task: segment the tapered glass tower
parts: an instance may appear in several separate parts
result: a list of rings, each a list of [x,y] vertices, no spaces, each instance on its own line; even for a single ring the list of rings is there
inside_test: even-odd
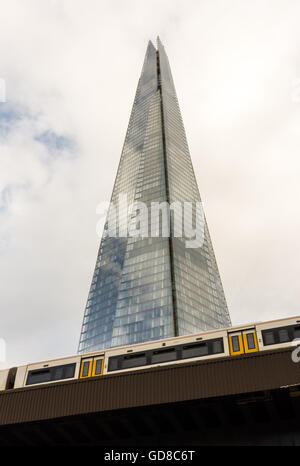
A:
[[[170,209],[171,214],[168,233],[163,233],[161,224],[164,210],[159,208],[159,216],[154,219],[150,215],[152,205],[168,206],[175,205],[182,207],[181,218],[190,218],[193,225],[197,219],[196,207],[189,210],[183,206],[200,204],[201,200],[193,169],[169,64],[163,45],[158,38],[157,49],[149,42],[131,114],[111,199],[111,208],[107,216],[106,232],[102,238],[84,316],[79,345],[79,353],[132,344],[230,326],[230,319],[222,285],[205,218],[202,215],[202,240],[197,247],[187,247],[186,237],[178,231],[175,221],[175,210]],[[141,211],[125,208],[132,203],[148,207],[148,233],[143,230],[141,234],[130,234],[128,226]],[[116,211],[118,216],[117,234],[111,235],[107,230],[109,221],[116,218]]]

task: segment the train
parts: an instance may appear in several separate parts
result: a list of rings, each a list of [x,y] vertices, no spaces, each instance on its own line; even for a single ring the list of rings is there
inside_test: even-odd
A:
[[[39,385],[50,384],[78,379],[82,380],[133,371],[174,364],[181,364],[227,357],[234,357],[258,352],[295,346],[295,341],[300,338],[300,316],[238,326],[222,329],[212,330],[185,336],[180,336],[128,346],[111,348],[57,359],[28,364],[3,370],[0,371],[0,391],[24,388]]]

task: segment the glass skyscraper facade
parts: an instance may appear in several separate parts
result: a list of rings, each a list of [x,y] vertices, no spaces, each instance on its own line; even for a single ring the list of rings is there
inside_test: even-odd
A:
[[[160,221],[151,219],[151,234],[136,235],[124,234],[112,235],[104,234],[101,241],[82,326],[79,347],[79,353],[161,339],[230,326],[231,324],[223,289],[205,218],[202,225],[203,239],[201,246],[187,248],[184,236],[178,236],[174,230],[174,214],[172,212],[169,226],[170,235],[162,235]],[[193,169],[169,63],[163,46],[158,38],[156,48],[149,42],[131,114],[111,199],[111,204],[118,206],[119,234],[138,214],[121,208],[119,195],[126,196],[127,205],[136,202],[142,203],[151,209],[151,203],[197,203],[201,202],[198,188]],[[196,219],[195,209],[190,212],[191,221]],[[107,223],[112,215],[109,211]]]

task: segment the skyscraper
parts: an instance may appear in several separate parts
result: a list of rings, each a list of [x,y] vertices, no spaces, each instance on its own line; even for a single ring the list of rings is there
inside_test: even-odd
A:
[[[193,169],[169,64],[163,45],[158,38],[157,49],[149,42],[130,118],[111,199],[111,205],[118,206],[118,235],[104,234],[101,241],[81,331],[79,353],[154,340],[230,326],[230,318],[205,218],[202,222],[203,239],[199,247],[187,247],[184,235],[178,235],[174,221],[174,213],[172,209],[168,234],[163,235],[157,219],[151,225],[151,234],[129,235],[126,227],[138,213],[125,208],[120,200],[126,196],[127,205],[139,203],[150,207],[153,203],[178,204],[201,203],[200,196]],[[196,208],[185,215],[195,222]],[[111,209],[106,219],[113,217]]]

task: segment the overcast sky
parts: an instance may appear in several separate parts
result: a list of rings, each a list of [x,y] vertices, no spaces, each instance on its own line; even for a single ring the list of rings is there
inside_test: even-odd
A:
[[[6,82],[6,103],[0,103],[0,335],[7,343],[7,360],[0,367],[58,357],[76,353],[84,310],[99,244],[96,232],[97,204],[110,198],[137,84],[148,40],[160,36],[168,54],[197,179],[233,324],[273,319],[300,314],[299,259],[300,215],[300,136],[300,0],[107,0],[0,0],[0,78]]]

